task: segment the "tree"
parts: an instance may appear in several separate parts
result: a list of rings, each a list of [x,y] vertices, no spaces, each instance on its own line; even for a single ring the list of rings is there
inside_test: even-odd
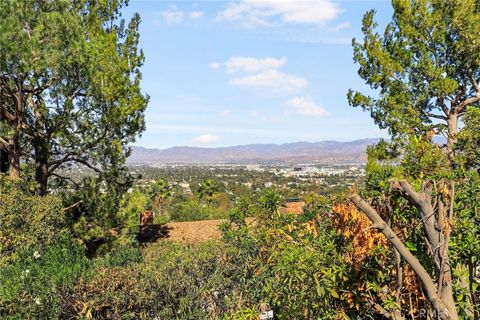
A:
[[[285,207],[285,201],[279,193],[273,190],[266,190],[263,195],[259,198],[259,202],[260,208],[264,210],[264,212],[267,216],[267,218],[272,219],[272,218],[276,219],[280,214],[280,208]]]
[[[163,214],[163,209],[165,205],[165,202],[173,196],[173,192],[172,187],[165,179],[159,179],[151,186],[150,195],[150,199],[151,203],[158,203],[159,214]]]
[[[46,194],[49,178],[66,179],[58,174],[58,170],[68,164],[74,163],[100,173],[112,166],[121,166],[129,152],[127,147],[144,128],[144,112],[149,98],[140,91],[141,69],[144,59],[143,53],[138,48],[140,18],[136,13],[127,26],[121,17],[120,10],[127,1],[104,1],[84,0],[71,2],[59,0],[49,1],[28,0],[24,1],[4,1],[0,3],[0,116],[0,147],[9,154],[9,171],[12,178],[19,177],[21,159],[35,163],[35,179],[39,185],[37,193],[41,195]]]
[[[218,181],[208,178],[203,181],[199,184],[198,191],[198,195],[200,200],[205,199],[207,203],[211,203],[212,199],[213,201],[213,196],[220,191],[220,185]]]
[[[393,138],[390,145],[384,143],[375,150],[371,150],[371,161],[376,161],[379,166],[390,171],[382,178],[391,182],[392,193],[384,190],[384,196],[396,195],[404,199],[411,208],[419,214],[417,221],[422,225],[426,240],[429,259],[425,261],[412,253],[394,230],[387,223],[392,217],[382,213],[378,208],[355,195],[350,199],[366,213],[376,228],[386,235],[394,247],[420,278],[422,286],[437,315],[443,319],[458,319],[458,312],[455,302],[451,258],[449,254],[452,227],[455,223],[455,183],[458,178],[460,164],[456,155],[456,144],[460,130],[458,123],[469,110],[480,106],[480,43],[475,39],[480,32],[480,2],[473,0],[452,1],[430,0],[409,1],[405,0],[392,0],[394,15],[382,36],[376,31],[377,25],[374,20],[375,11],[366,12],[363,21],[364,42],[353,41],[354,59],[359,65],[358,73],[376,94],[372,96],[350,90],[347,97],[351,105],[369,111],[376,124],[383,129],[387,129]],[[446,140],[446,145],[437,145],[432,137],[442,134]],[[394,210],[386,210],[391,214]]]

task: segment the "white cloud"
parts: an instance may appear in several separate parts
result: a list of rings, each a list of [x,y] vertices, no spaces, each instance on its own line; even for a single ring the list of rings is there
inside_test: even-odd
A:
[[[287,57],[275,58],[271,57],[259,58],[244,56],[231,56],[225,63],[213,62],[208,66],[213,69],[218,69],[223,66],[224,70],[229,74],[240,73],[241,75],[231,78],[229,82],[232,85],[249,87],[257,89],[266,89],[274,93],[289,94],[297,91],[307,86],[307,80],[301,77],[285,73],[278,70],[287,63]]]
[[[183,22],[184,18],[184,12],[180,10],[175,6],[171,6],[166,10],[162,12],[161,13],[161,14],[166,24],[179,24]]]
[[[270,70],[256,74],[233,79],[229,82],[233,85],[253,87],[259,89],[266,88],[270,89],[274,92],[281,93],[290,93],[295,92],[305,87],[308,83],[306,79],[297,76],[291,75],[275,70]]]
[[[318,105],[310,99],[303,97],[295,97],[286,102],[286,105],[292,108],[299,114],[304,116],[315,117],[319,117],[323,116],[328,115],[328,112],[322,107]]]
[[[283,23],[296,23],[319,24],[335,19],[342,11],[339,7],[330,0],[312,0],[308,1],[298,0],[241,0],[243,1],[230,3],[224,10],[219,13],[219,17],[230,20],[237,20],[242,21],[246,26],[261,25],[267,26],[271,24],[271,18],[278,17]]]
[[[209,134],[205,134],[196,137],[191,140],[191,142],[197,145],[209,145],[217,142],[221,140],[220,136]]]
[[[209,64],[209,67],[212,69],[216,70],[220,68],[221,66],[222,65],[218,62],[213,62]]]
[[[284,57],[278,59],[269,57],[261,59],[251,57],[237,56],[233,56],[225,63],[226,69],[228,73],[234,73],[240,71],[252,73],[261,71],[277,69],[286,64],[288,58]]]
[[[194,12],[190,12],[189,15],[191,19],[197,19],[203,16],[204,14],[204,12],[200,11],[192,11]]]

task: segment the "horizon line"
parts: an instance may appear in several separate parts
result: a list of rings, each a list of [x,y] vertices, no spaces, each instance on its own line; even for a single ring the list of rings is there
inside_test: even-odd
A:
[[[165,147],[153,147],[134,144],[128,146],[130,147],[135,147],[139,148],[150,149],[165,150],[173,148],[187,148],[206,149],[229,148],[246,146],[257,145],[273,145],[280,146],[290,144],[306,143],[313,144],[327,142],[343,143],[347,143],[366,140],[374,140],[387,139],[380,137],[374,137],[370,138],[362,138],[351,140],[340,140],[330,139],[314,141],[300,141],[302,140],[292,142],[274,143],[254,143],[239,144],[223,146],[210,146],[206,145],[202,146],[200,145],[196,146],[192,145],[176,145]]]

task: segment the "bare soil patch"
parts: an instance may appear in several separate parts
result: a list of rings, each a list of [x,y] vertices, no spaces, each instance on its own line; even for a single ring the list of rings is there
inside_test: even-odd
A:
[[[144,243],[151,242],[156,242],[157,240],[164,239],[184,244],[203,242],[210,240],[216,240],[222,237],[221,231],[219,230],[218,226],[228,220],[209,220],[180,222],[173,222],[162,225],[155,224],[143,226],[138,237],[139,241]],[[248,218],[246,223],[252,223],[254,219]]]

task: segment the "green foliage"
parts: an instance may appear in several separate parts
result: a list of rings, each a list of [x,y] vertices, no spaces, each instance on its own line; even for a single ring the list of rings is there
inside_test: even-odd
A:
[[[342,258],[338,253],[337,245],[332,240],[335,236],[328,232],[316,240],[304,240],[301,245],[291,242],[279,243],[269,249],[270,271],[274,276],[266,280],[265,294],[276,311],[279,319],[312,319],[330,319],[334,317],[340,304],[339,295],[340,284],[344,273]]]
[[[53,196],[40,197],[29,194],[23,189],[29,184],[22,180],[13,183],[4,178],[0,177],[0,267],[8,262],[18,260],[18,251],[34,248],[39,250],[55,243],[62,235],[65,231],[66,222],[61,200],[57,197]]]
[[[200,201],[204,200],[206,203],[210,203],[213,199],[214,195],[221,191],[221,184],[216,180],[209,178],[207,178],[201,182],[196,190],[196,192]]]
[[[245,278],[248,279],[251,304],[249,308],[232,315],[232,319],[241,319],[250,317],[261,303],[267,303],[272,307],[278,319],[330,319],[336,316],[342,304],[339,291],[345,276],[345,269],[342,254],[342,244],[331,225],[328,219],[322,219],[307,210],[303,215],[295,216],[290,215],[280,216],[268,222],[261,220],[248,226],[242,218],[249,207],[244,201],[240,200],[232,210],[229,223],[222,226],[225,241],[237,250],[236,257],[245,267]],[[272,192],[264,199],[278,199]]]
[[[230,253],[221,243],[209,243],[187,247],[166,242],[160,242],[145,249],[143,263],[130,263],[122,267],[98,267],[94,275],[85,282],[81,282],[68,295],[64,309],[63,317],[92,317],[96,319],[118,318],[125,319],[151,319],[156,317],[162,319],[219,319],[225,315],[232,314],[242,307],[242,289],[236,280],[236,274],[238,266],[225,257]],[[75,306],[85,306],[80,310]]]
[[[406,134],[420,134],[435,130],[438,134],[446,132],[447,126],[438,124],[438,119],[445,122],[449,115],[444,113],[447,101],[459,102],[475,91],[470,80],[479,78],[480,72],[479,45],[472,37],[480,32],[480,21],[477,2],[472,0],[446,2],[438,0],[432,1],[415,1],[393,0],[394,14],[392,20],[387,26],[383,34],[376,31],[378,24],[374,21],[375,11],[370,11],[364,16],[362,30],[364,34],[363,42],[353,41],[354,59],[359,65],[358,75],[373,89],[379,94],[376,98],[351,90],[348,94],[349,103],[353,106],[362,108],[370,112],[373,119],[382,129],[387,129],[395,137],[400,137]]]
[[[260,211],[260,216],[268,221],[279,218],[280,212],[280,208],[285,207],[285,201],[279,193],[274,190],[266,190],[260,197],[258,201],[259,206],[261,210]]]
[[[252,308],[248,308],[244,309],[234,313],[233,315],[226,317],[226,319],[231,320],[257,320],[259,317],[259,313],[256,309]]]
[[[243,197],[241,197],[237,199],[237,200],[234,207],[230,210],[229,215],[229,220],[230,222],[238,227],[243,226],[246,224],[245,219],[254,215],[255,209],[255,208],[254,204],[250,203],[249,200]]]
[[[226,212],[219,210],[213,206],[208,204],[204,205],[200,204],[195,199],[191,199],[186,201],[173,204],[168,210],[171,221],[192,221],[201,220],[220,219],[228,217]]]
[[[139,231],[139,223],[140,217],[145,211],[149,205],[149,199],[147,195],[141,190],[137,188],[134,188],[124,195],[121,201],[120,208],[117,215],[124,227],[120,232],[124,235],[132,234]]]
[[[456,145],[456,148],[458,152],[458,162],[462,163],[466,168],[476,168],[480,167],[480,108],[473,108],[468,110],[464,118],[464,122],[465,126],[459,134],[458,137],[458,141]]]
[[[457,216],[454,227],[454,231],[451,241],[450,247],[454,268],[455,283],[454,288],[456,292],[459,309],[459,313],[465,317],[469,317],[473,312],[480,313],[480,306],[479,302],[480,294],[480,289],[478,271],[476,275],[476,269],[480,264],[480,252],[478,249],[480,246],[480,177],[475,171],[471,171],[466,174],[465,178],[457,188],[457,197],[455,207]]]
[[[143,254],[140,245],[136,243],[134,244],[128,243],[126,244],[120,244],[113,247],[111,251],[102,256],[98,257],[92,261],[92,265],[96,268],[105,268],[126,267],[136,263],[143,263]]]
[[[304,210],[307,210],[313,214],[318,214],[318,212],[321,212],[328,208],[329,200],[329,198],[325,196],[313,192],[309,192],[304,196],[305,206]]]
[[[449,177],[450,167],[449,161],[444,151],[441,147],[422,137],[419,138],[411,137],[409,142],[404,149],[403,156],[399,172],[404,177],[411,177],[414,179],[439,179]]]
[[[149,191],[150,193],[150,202],[149,207],[158,213],[163,214],[163,210],[166,203],[173,195],[173,189],[171,185],[164,179],[159,179],[151,186]]]
[[[33,246],[27,249],[22,249],[18,254],[18,259],[7,266],[0,268],[0,318],[5,319],[58,319],[63,311],[62,306],[65,298],[64,294],[87,269],[87,260],[84,254],[84,249],[66,237],[63,237],[54,243],[47,246],[43,245]]]
[[[129,195],[126,194],[131,182],[130,178],[123,170],[117,171],[112,168],[112,172],[99,178],[87,177],[83,179],[81,188],[73,192],[64,194],[65,203],[79,203],[69,211],[69,219],[70,227],[73,231],[73,235],[82,242],[88,245],[100,240],[108,243],[117,239],[117,234],[129,237],[134,236],[130,233],[135,231],[135,221],[138,221],[138,217],[131,216],[136,208],[138,199],[129,199]],[[141,199],[141,195],[135,194],[136,195]]]
[[[468,260],[472,259],[479,263],[480,261],[480,253],[478,249],[480,246],[480,179],[479,175],[471,171],[461,185],[458,185],[457,190],[456,212],[458,212],[458,219],[456,220],[455,231],[452,241],[452,250],[454,253],[454,257],[459,258],[461,257],[461,260]]]
[[[450,313],[473,318],[472,307],[477,301],[466,302],[465,296],[473,297],[477,294],[472,285],[472,277],[465,277],[466,266],[472,264],[470,257],[462,256],[462,252],[470,253],[478,247],[475,228],[476,204],[470,200],[476,198],[475,173],[467,171],[478,166],[478,138],[480,95],[479,81],[480,77],[480,47],[473,35],[480,33],[480,8],[476,0],[455,1],[427,0],[412,1],[392,0],[393,16],[383,33],[379,33],[373,10],[366,13],[362,23],[363,41],[353,40],[354,58],[359,67],[358,74],[372,90],[367,94],[351,90],[347,94],[350,105],[369,111],[376,124],[382,129],[387,129],[393,138],[390,143],[383,141],[378,145],[369,149],[365,190],[361,190],[383,219],[431,275],[431,279],[440,288],[439,293]],[[379,264],[363,265],[362,272],[377,275],[380,281],[363,280],[374,288],[383,286],[382,281],[393,283],[392,271],[396,266],[389,261],[382,276],[378,270]],[[398,304],[395,308],[405,315],[411,312],[412,307],[406,304],[399,291],[396,300],[376,290],[378,297],[370,299],[386,307]],[[417,285],[409,288],[411,296],[417,296],[417,310],[423,304]],[[446,145],[437,142],[438,136],[446,137]],[[443,245],[447,248],[443,251],[432,249]],[[445,293],[454,289],[456,296]],[[458,125],[465,118],[465,126]],[[442,265],[437,261],[449,261]]]
[[[143,53],[138,47],[140,17],[136,13],[127,24],[121,17],[121,9],[127,1],[44,1],[30,0],[25,1],[8,1],[0,3],[0,71],[2,75],[1,92],[11,92],[16,94],[1,96],[2,125],[10,128],[9,136],[21,137],[24,143],[14,142],[11,149],[26,154],[32,152],[37,169],[35,178],[40,185],[40,193],[45,194],[49,176],[65,184],[70,180],[52,174],[71,162],[98,172],[106,172],[110,167],[122,167],[129,152],[127,146],[135,140],[138,133],[144,130],[144,112],[149,98],[140,91],[141,69],[144,59]],[[18,105],[13,97],[18,96],[24,103]],[[15,127],[15,122],[23,125]]]

